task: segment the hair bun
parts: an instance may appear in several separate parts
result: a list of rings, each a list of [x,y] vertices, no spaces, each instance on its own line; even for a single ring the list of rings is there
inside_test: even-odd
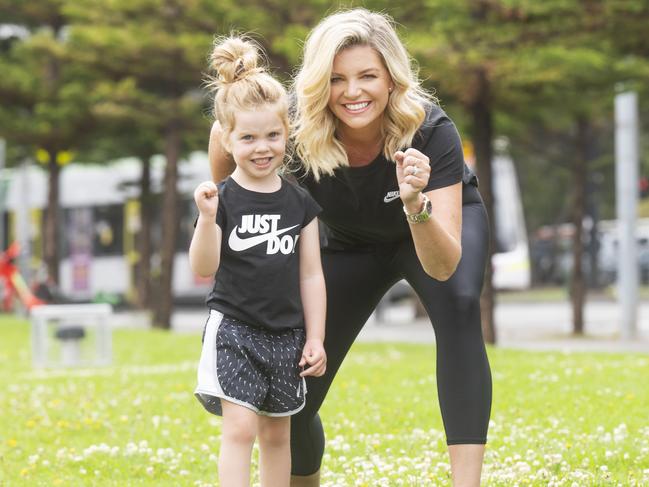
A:
[[[254,42],[240,37],[229,37],[215,40],[215,46],[210,57],[210,65],[216,71],[219,84],[234,83],[255,73],[262,72],[263,68],[258,68],[258,62],[260,57],[259,50]]]

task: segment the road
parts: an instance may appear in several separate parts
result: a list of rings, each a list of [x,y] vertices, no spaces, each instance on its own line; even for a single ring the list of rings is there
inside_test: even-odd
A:
[[[538,350],[634,352],[649,353],[649,302],[641,303],[638,310],[637,337],[630,341],[621,339],[618,322],[620,313],[617,304],[612,301],[595,301],[587,303],[585,310],[585,335],[581,337],[573,337],[571,333],[571,310],[569,302],[544,302],[540,303],[504,302],[498,304],[496,310],[497,336],[498,345],[502,347]],[[378,322],[373,314],[358,337],[361,341],[396,341],[420,343],[425,342],[434,342],[434,334],[427,319],[414,319],[414,307],[410,304],[402,304],[389,307],[385,310],[382,321]],[[174,313],[172,321],[173,329],[179,332],[196,332],[201,330],[207,314],[203,309],[179,309]]]

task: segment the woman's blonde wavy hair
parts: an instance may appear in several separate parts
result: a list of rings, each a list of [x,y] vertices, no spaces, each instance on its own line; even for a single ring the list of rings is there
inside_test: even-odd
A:
[[[210,66],[217,76],[208,76],[207,83],[208,87],[215,91],[214,100],[214,115],[222,127],[222,143],[224,148],[229,151],[228,139],[235,126],[235,114],[239,111],[249,111],[257,109],[262,106],[271,106],[277,109],[278,115],[282,121],[288,138],[290,125],[288,111],[288,95],[283,85],[267,72],[264,66],[260,66],[260,60],[264,61],[263,52],[253,40],[244,36],[231,35],[227,37],[219,37],[215,39],[213,51],[210,56]]]
[[[436,103],[436,99],[421,88],[414,64],[397,34],[392,19],[386,14],[371,12],[362,8],[334,13],[321,21],[311,32],[306,40],[302,65],[295,79],[293,88],[296,96],[296,109],[293,136],[295,151],[303,163],[306,171],[311,172],[317,181],[322,175],[331,175],[336,168],[349,165],[348,156],[341,142],[335,136],[338,120],[328,108],[333,61],[336,54],[346,48],[359,45],[372,47],[381,57],[394,85],[385,110],[382,129],[384,138],[383,155],[391,161],[395,152],[410,145],[415,134],[425,118],[426,108]]]

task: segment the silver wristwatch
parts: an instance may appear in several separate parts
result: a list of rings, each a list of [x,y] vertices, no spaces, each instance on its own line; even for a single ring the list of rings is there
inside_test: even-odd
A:
[[[408,214],[405,205],[403,208],[408,223],[413,224],[422,223],[428,220],[432,212],[432,204],[427,196],[423,194],[424,199],[421,210],[418,213]]]

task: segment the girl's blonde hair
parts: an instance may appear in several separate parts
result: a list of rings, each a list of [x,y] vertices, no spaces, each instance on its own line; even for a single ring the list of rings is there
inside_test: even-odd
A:
[[[288,138],[289,133],[288,98],[285,88],[259,64],[260,59],[264,60],[262,51],[255,42],[248,38],[240,36],[229,36],[215,39],[213,51],[210,56],[210,66],[217,75],[208,77],[208,86],[215,91],[214,102],[214,114],[222,128],[222,142],[224,147],[229,150],[227,141],[235,126],[235,114],[239,111],[249,111],[257,109],[261,106],[270,105],[277,109],[278,115],[282,121]]]
[[[294,132],[295,151],[303,163],[307,172],[311,172],[317,181],[323,174],[331,175],[336,168],[349,165],[347,154],[341,142],[335,136],[338,120],[328,108],[333,61],[337,53],[351,46],[370,46],[378,53],[391,77],[394,86],[384,113],[382,132],[384,139],[382,154],[390,161],[395,152],[410,145],[415,134],[425,118],[426,108],[435,103],[436,99],[421,88],[413,63],[395,30],[392,19],[387,15],[358,8],[333,14],[321,21],[307,37],[302,65],[294,81],[294,89],[296,96],[296,110]]]

